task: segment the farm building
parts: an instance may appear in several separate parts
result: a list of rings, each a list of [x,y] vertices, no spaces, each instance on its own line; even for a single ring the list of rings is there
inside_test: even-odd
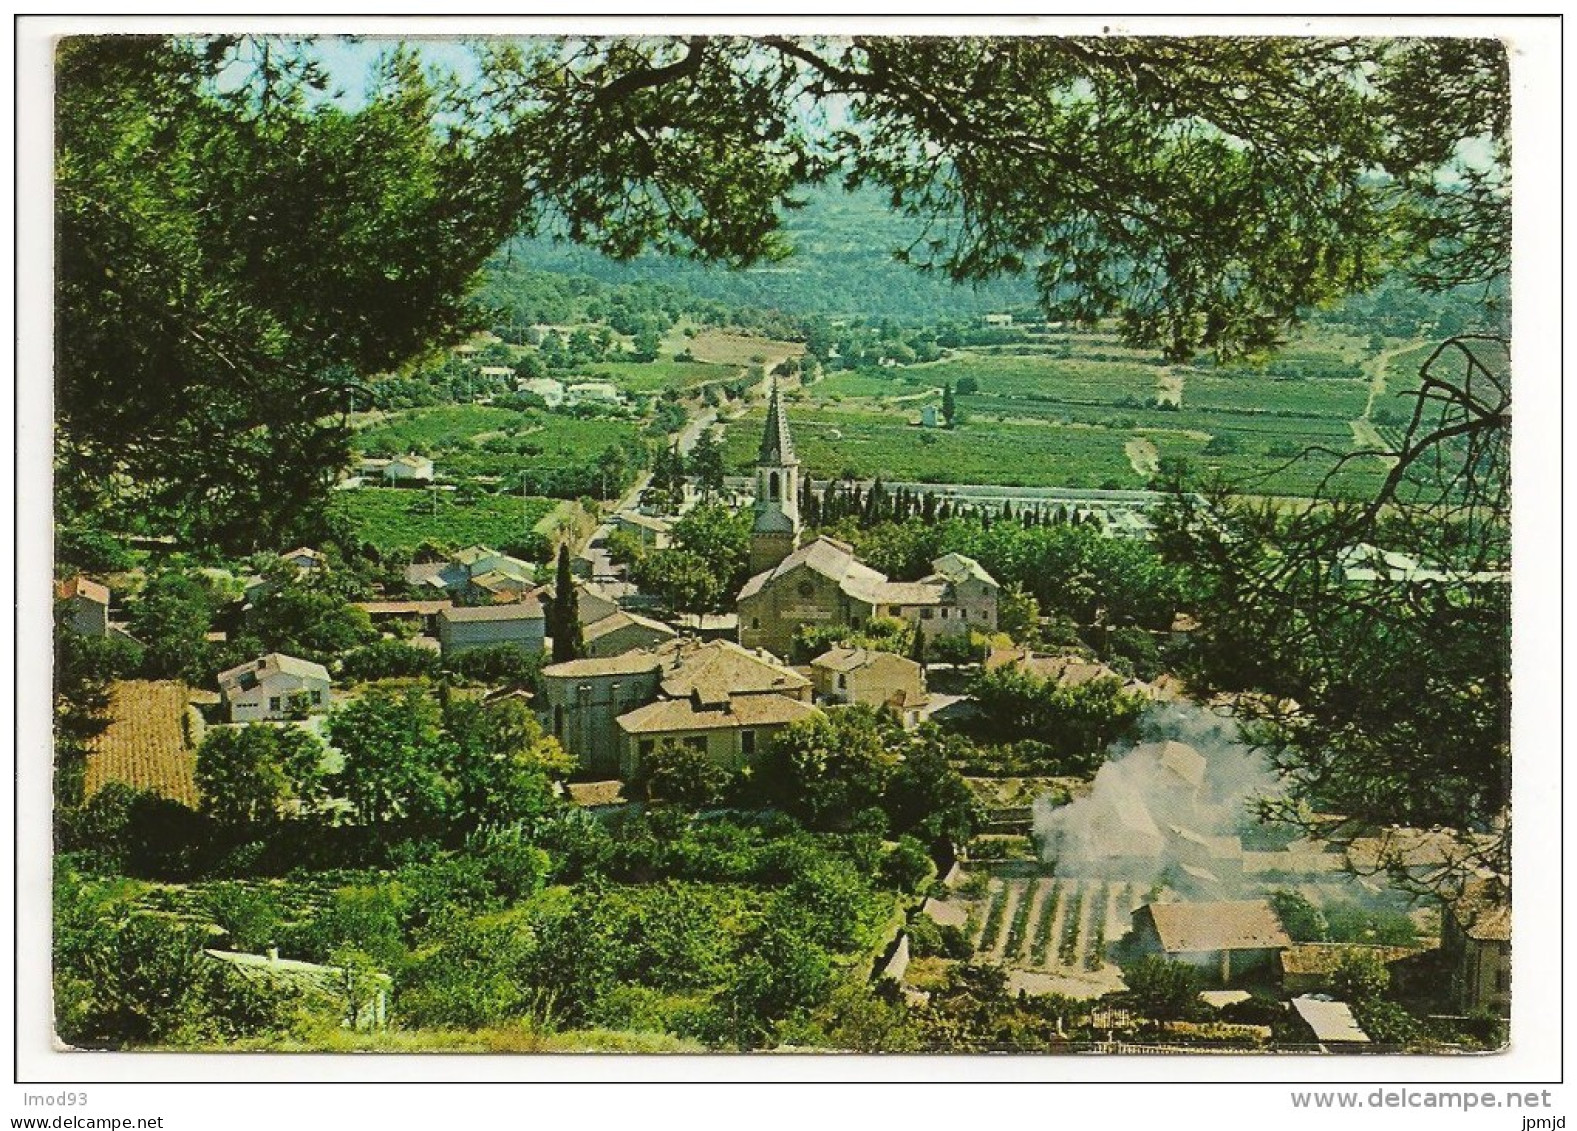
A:
[[[545,637],[545,619],[541,603],[532,596],[520,602],[469,607],[447,607],[439,611],[436,617],[437,634],[443,654],[447,656],[486,647],[513,645],[529,653],[539,653],[543,650]]]
[[[278,653],[271,653],[258,659],[221,672],[218,677],[220,693],[232,723],[285,719],[300,713],[327,709],[331,700],[331,681],[326,668],[319,664]]]
[[[1281,952],[1292,944],[1268,900],[1188,903],[1147,903],[1132,912],[1132,939],[1136,952],[1156,955],[1198,967],[1223,986],[1252,973],[1274,971]]]
[[[386,483],[395,486],[425,486],[431,484],[435,477],[435,464],[430,458],[412,454],[406,454],[392,459],[382,469],[382,475]]]
[[[84,782],[84,797],[90,797],[113,782],[139,790],[147,790],[194,808],[199,799],[195,781],[195,751],[203,736],[203,721],[191,704],[192,694],[187,685],[179,681],[122,680],[110,683],[105,729],[89,741]]]
[[[859,648],[839,648],[830,649],[810,662],[811,676],[817,698],[835,704],[864,704],[875,707],[891,707],[910,726],[916,725],[927,700],[924,669],[915,661],[891,653]]]
[[[570,385],[565,388],[564,401],[571,405],[584,403],[615,404],[621,403],[622,399],[618,386],[610,382],[590,381]]]

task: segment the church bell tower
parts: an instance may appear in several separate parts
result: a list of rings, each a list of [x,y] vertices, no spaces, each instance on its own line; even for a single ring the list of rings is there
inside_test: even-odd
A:
[[[798,459],[794,451],[784,408],[775,380],[772,387],[757,465],[754,517],[750,556],[750,572],[754,574],[773,569],[798,547],[801,531],[799,508]]]

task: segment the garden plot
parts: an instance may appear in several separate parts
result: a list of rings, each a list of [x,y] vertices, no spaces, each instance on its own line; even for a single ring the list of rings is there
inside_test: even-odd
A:
[[[979,959],[1062,980],[1108,980],[1115,972],[1108,949],[1130,929],[1131,911],[1143,901],[1144,893],[1134,883],[1055,877],[1028,878],[993,878],[979,903],[977,935],[972,939]]]

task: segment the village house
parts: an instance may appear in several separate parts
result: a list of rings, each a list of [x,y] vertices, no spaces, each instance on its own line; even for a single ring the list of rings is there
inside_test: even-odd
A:
[[[629,777],[638,771],[640,756],[662,739],[687,740],[706,749],[727,765],[757,750],[757,741],[810,712],[811,681],[765,655],[750,652],[731,642],[677,639],[653,649],[641,649],[611,657],[578,659],[543,668],[543,722],[588,775]],[[806,710],[756,701],[768,698],[792,700]],[[642,714],[646,707],[660,705],[663,709]]]
[[[654,702],[620,717],[617,724],[624,735],[620,772],[627,780],[639,777],[644,762],[661,742],[681,743],[706,754],[711,760],[732,770],[742,769],[764,751],[769,740],[788,725],[821,713],[808,703],[774,694],[740,694],[719,690],[710,699],[700,687],[687,698]]]
[[[1039,653],[1026,645],[1010,648],[994,648],[987,657],[984,665],[987,671],[1013,665],[1036,678],[1062,686],[1084,686],[1103,679],[1116,681],[1126,690],[1149,694],[1151,690],[1145,684],[1124,675],[1100,661],[1077,655]]]
[[[859,704],[890,709],[902,719],[906,727],[917,725],[927,702],[924,668],[913,660],[887,652],[861,648],[836,647],[813,659],[810,664],[811,676],[817,699],[831,704]]]
[[[55,589],[56,600],[63,603],[62,613],[64,626],[81,636],[101,638],[111,635],[109,616],[111,593],[107,586],[79,575],[57,583]]]
[[[1344,963],[1353,957],[1369,957],[1377,960],[1391,970],[1393,985],[1401,980],[1393,967],[1426,952],[1422,948],[1368,944],[1338,943],[1295,943],[1280,954],[1281,985],[1286,992],[1293,994],[1321,994],[1332,989],[1332,980]]]
[[[308,547],[299,547],[277,555],[277,560],[284,569],[293,570],[296,577],[303,578],[326,572],[328,565],[326,557],[320,552]],[[245,601],[251,605],[269,594],[273,588],[273,583],[262,576],[253,576],[245,579]]]
[[[455,599],[469,604],[514,602],[523,601],[536,587],[536,568],[531,563],[515,558],[484,545],[472,545],[460,551],[449,562],[413,564],[405,569],[407,584],[443,591]]]
[[[632,510],[620,510],[611,516],[610,523],[617,530],[636,537],[642,546],[651,549],[664,549],[670,545],[672,538],[672,525],[667,521]]]
[[[453,606],[451,601],[446,598],[430,600],[384,600],[351,602],[352,606],[365,612],[375,628],[397,637],[420,635],[437,637],[437,617],[440,612]],[[396,629],[401,624],[407,626],[403,632]]]
[[[678,637],[676,630],[665,623],[630,612],[620,610],[583,625],[582,636],[587,656],[596,658],[616,656],[637,649],[655,648]]]
[[[435,478],[435,466],[433,460],[427,457],[413,454],[405,454],[390,460],[382,469],[382,475],[386,483],[391,486],[426,486],[432,484]]]
[[[219,690],[231,721],[237,723],[285,719],[304,713],[325,710],[331,703],[331,681],[326,668],[319,664],[278,653],[271,653],[258,659],[221,672],[218,677]]]
[[[1511,955],[1510,950],[1511,911],[1506,885],[1500,879],[1476,877],[1468,881],[1459,897],[1445,901],[1442,919],[1441,950],[1451,972],[1451,989],[1455,1007],[1465,1013],[1484,1011],[1506,1018],[1510,1012]]]
[[[634,591],[633,585],[606,584],[578,578],[575,582],[578,620],[584,625],[589,625],[622,610],[620,589]],[[551,587],[544,587],[546,593],[551,594]],[[549,599],[544,595],[544,604]]]
[[[812,688],[809,680],[763,653],[754,653],[728,641],[694,642],[681,639],[658,650],[665,664],[659,688],[660,700],[621,716],[617,721],[621,733],[620,770],[626,780],[640,775],[642,761],[662,741],[680,742],[702,751],[719,764],[736,770],[750,762],[776,733],[792,723],[819,713],[811,704]]]
[[[442,652],[446,657],[482,648],[511,645],[529,653],[540,653],[545,646],[545,617],[540,601],[528,596],[525,600],[513,603],[467,607],[446,607],[436,614],[436,629]]]
[[[1132,936],[1134,951],[1196,966],[1212,983],[1225,986],[1250,975],[1275,973],[1280,953],[1292,944],[1268,900],[1249,900],[1189,903],[1147,903],[1132,912]]]

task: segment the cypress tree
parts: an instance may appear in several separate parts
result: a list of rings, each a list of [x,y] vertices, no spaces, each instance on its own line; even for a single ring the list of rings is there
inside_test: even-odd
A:
[[[549,626],[552,634],[552,659],[555,664],[578,658],[584,653],[584,642],[578,614],[578,595],[571,572],[568,543],[561,543],[557,559],[552,614]]]

